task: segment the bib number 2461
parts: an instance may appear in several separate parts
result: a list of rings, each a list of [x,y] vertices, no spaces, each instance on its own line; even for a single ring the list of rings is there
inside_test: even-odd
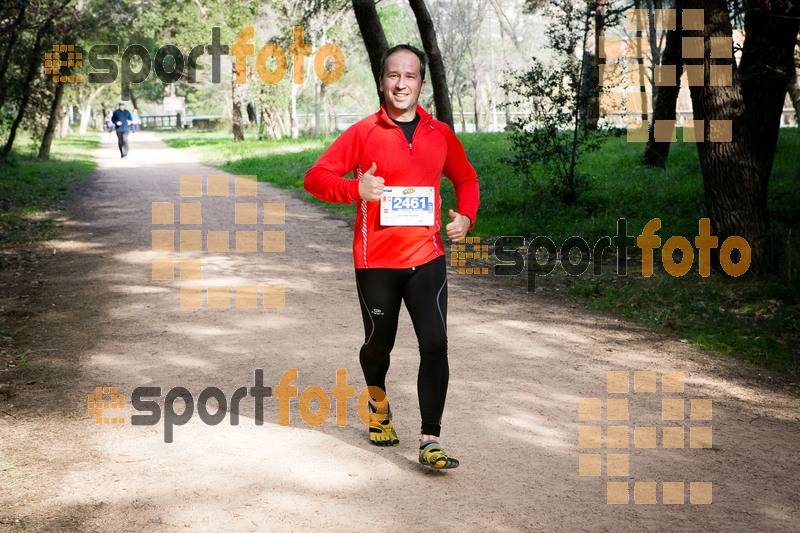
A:
[[[428,202],[428,198],[424,197],[392,197],[392,210],[429,210]]]

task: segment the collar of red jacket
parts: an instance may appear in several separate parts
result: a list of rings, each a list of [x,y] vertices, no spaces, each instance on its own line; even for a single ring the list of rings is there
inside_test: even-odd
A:
[[[392,120],[388,115],[386,108],[386,104],[382,102],[379,115],[388,125],[399,128]],[[420,118],[420,124],[425,124],[433,117],[424,110],[421,106],[417,105],[416,112]]]

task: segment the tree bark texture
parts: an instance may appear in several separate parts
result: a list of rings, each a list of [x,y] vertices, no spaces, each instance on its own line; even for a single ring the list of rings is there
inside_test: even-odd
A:
[[[383,103],[383,95],[380,91],[380,64],[381,58],[384,53],[389,47],[376,9],[374,0],[352,0],[355,16],[359,26],[360,32],[366,48],[374,78],[378,95],[379,101]]]
[[[49,158],[51,146],[61,114],[61,105],[65,83],[58,82],[56,85],[53,103],[51,107],[48,121],[40,147],[37,158],[45,160]]]
[[[235,142],[239,142],[244,141],[244,133],[242,124],[241,103],[241,99],[236,80],[236,69],[235,60],[231,60],[232,68],[232,111],[231,115],[232,119],[232,131]]]
[[[440,121],[445,123],[454,130],[452,111],[445,71],[441,54],[438,47],[434,26],[424,0],[408,0],[415,15],[421,38],[428,59],[431,81],[434,92],[434,102],[436,110],[436,118]]]
[[[703,179],[706,213],[711,222],[712,234],[718,237],[720,247],[727,237],[738,235],[747,240],[751,250],[751,274],[766,271],[769,224],[766,196],[767,175],[761,173],[753,145],[759,141],[749,130],[740,80],[737,70],[732,68],[732,82],[730,86],[704,85],[690,87],[694,119],[703,121],[703,141],[697,144]],[[732,59],[710,59],[710,37],[722,37],[732,40],[732,31],[725,0],[701,0],[690,7],[705,9],[705,31],[683,31],[686,36],[704,36],[704,58],[684,58],[686,65],[703,64],[705,80],[710,80],[711,65],[732,64]],[[731,121],[730,142],[715,142],[710,140],[711,121]],[[718,254],[712,261],[718,266]]]
[[[676,72],[674,85],[661,85],[655,87],[655,105],[653,111],[653,122],[650,128],[649,139],[643,157],[643,163],[648,166],[666,168],[671,142],[659,142],[655,140],[653,123],[658,120],[676,120],[676,109],[677,101],[680,90],[680,82],[683,71],[682,36],[682,11],[686,2],[682,0],[677,0],[676,5],[676,29],[668,31],[661,65],[675,65]]]
[[[743,49],[740,69],[742,93],[747,111],[747,129],[753,140],[752,146],[759,165],[759,174],[764,177],[763,184],[765,194],[773,162],[787,88],[795,69],[794,50],[800,28],[800,6],[790,7],[787,2],[759,0],[746,2],[745,27],[746,40]]]

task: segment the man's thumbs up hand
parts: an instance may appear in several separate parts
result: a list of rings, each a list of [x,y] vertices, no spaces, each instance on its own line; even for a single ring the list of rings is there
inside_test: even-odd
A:
[[[376,201],[380,199],[384,188],[384,179],[373,174],[377,168],[376,164],[374,161],[367,172],[363,173],[359,181],[359,194],[362,199],[366,201]]]
[[[464,239],[472,222],[468,216],[461,215],[452,209],[449,209],[449,215],[452,220],[445,228],[449,239],[454,242],[459,242]]]

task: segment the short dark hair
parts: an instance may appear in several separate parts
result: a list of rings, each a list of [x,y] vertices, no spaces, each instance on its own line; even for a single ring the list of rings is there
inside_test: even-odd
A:
[[[399,44],[387,50],[382,56],[380,64],[380,77],[382,78],[384,75],[388,58],[397,51],[405,50],[413,53],[418,57],[420,64],[421,81],[424,81],[427,60],[425,52],[424,52],[409,44]]]

